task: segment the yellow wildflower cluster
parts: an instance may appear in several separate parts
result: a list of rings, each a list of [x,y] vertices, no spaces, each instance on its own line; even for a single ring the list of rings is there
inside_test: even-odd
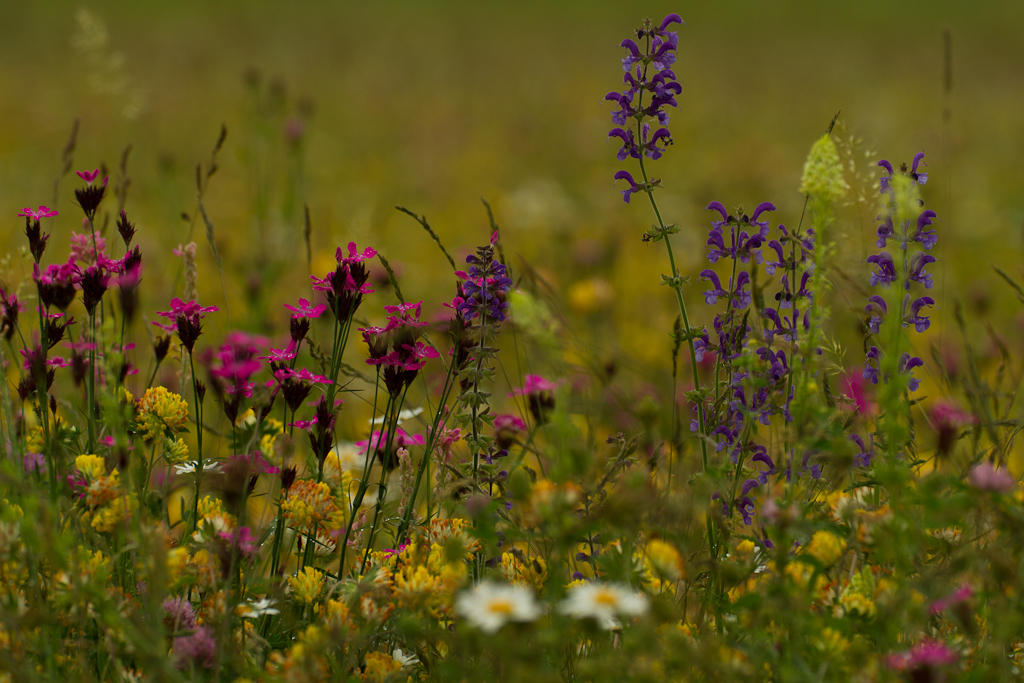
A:
[[[214,539],[218,533],[229,533],[235,529],[237,522],[234,516],[226,511],[222,500],[209,496],[205,496],[198,502],[198,520],[197,529],[192,538],[199,543],[204,543]]]
[[[189,421],[189,407],[182,397],[162,387],[153,387],[148,389],[138,403],[138,413],[137,420],[139,427],[143,430],[145,440],[151,440],[169,431],[174,434]]]
[[[86,508],[83,514],[83,520],[91,525],[93,529],[99,532],[110,532],[124,524],[138,506],[137,500],[134,494],[127,494],[121,485],[117,468],[106,474],[106,461],[100,456],[89,454],[77,456],[75,463],[75,467],[84,479],[86,485],[78,501]]]
[[[386,680],[391,680],[391,676],[402,668],[401,664],[390,655],[379,652],[369,652],[365,658],[365,670],[362,675],[362,680],[374,683],[382,683]]]
[[[836,563],[846,551],[846,545],[845,541],[832,532],[822,530],[815,533],[808,544],[806,550],[809,555],[817,560],[823,565],[827,567]]]
[[[288,584],[296,601],[309,606],[318,600],[325,581],[325,574],[318,570],[312,567],[306,567],[288,580]]]
[[[331,671],[325,654],[331,643],[324,631],[316,625],[311,625],[303,631],[285,655],[275,651],[267,660],[266,673],[276,678],[272,680],[282,680],[288,683],[296,683],[308,681],[322,681],[331,679]]]
[[[164,458],[168,464],[174,464],[183,462],[188,459],[189,452],[184,440],[180,438],[176,440],[165,438],[163,446],[163,454]]]
[[[399,553],[375,553],[374,561],[380,565],[380,578],[386,577],[390,594],[387,599],[394,600],[397,604],[413,609],[422,609],[436,617],[447,613],[455,593],[464,585],[468,572],[464,557],[450,558],[444,547],[436,543],[429,546],[412,543],[403,548]],[[387,569],[393,563],[394,569]]]
[[[853,575],[848,584],[841,592],[837,604],[834,609],[836,616],[854,615],[866,618],[873,618],[876,613],[875,597],[885,586],[876,581],[870,568],[865,568]]]
[[[468,531],[471,527],[469,520],[458,518],[449,518],[445,519],[432,519],[426,527],[421,532],[425,540],[431,545],[445,546],[453,538],[460,540],[468,553],[475,552],[479,546],[479,542],[469,536]]]
[[[106,474],[106,467],[105,460],[100,456],[89,454],[83,454],[75,458],[75,467],[80,472],[90,481],[98,479]]]
[[[298,480],[292,484],[285,499],[280,506],[286,519],[290,520],[291,526],[300,529],[307,530],[320,523],[331,518],[337,512],[338,507],[335,503],[329,486],[324,482],[317,483],[310,480]]]
[[[544,559],[539,557],[531,558],[526,557],[520,550],[502,553],[500,567],[507,581],[512,584],[532,586],[539,594],[543,594],[543,589],[548,577],[547,565]]]

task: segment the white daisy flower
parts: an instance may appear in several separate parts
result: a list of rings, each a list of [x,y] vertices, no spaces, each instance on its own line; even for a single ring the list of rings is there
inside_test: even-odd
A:
[[[177,474],[186,474],[193,473],[196,471],[197,461],[191,461],[178,465],[173,466]],[[208,460],[204,462],[203,471],[214,473],[221,472],[223,469],[222,463],[211,460]]]
[[[400,413],[398,419],[398,423],[399,427],[403,423],[414,418],[423,413],[423,407],[418,407],[411,409],[403,409]],[[370,420],[371,427],[385,423],[386,416],[381,416]]]
[[[276,601],[266,598],[254,602],[250,601],[243,605],[240,605],[241,611],[239,615],[242,618],[254,619],[264,615],[273,615],[280,614],[280,610],[273,607]]]
[[[496,633],[507,621],[527,622],[536,620],[542,613],[541,608],[535,600],[533,590],[524,586],[509,585],[492,582],[483,582],[468,591],[461,593],[457,599],[455,606],[457,612],[473,625],[490,634]]]
[[[414,653],[405,654],[400,648],[396,648],[392,654],[393,659],[397,662],[404,668],[414,666],[420,663],[418,658]]]
[[[609,630],[621,628],[617,615],[631,617],[641,616],[646,613],[649,607],[648,598],[643,594],[635,591],[627,585],[599,583],[584,583],[570,588],[567,596],[559,605],[559,612],[578,619],[593,618],[602,629]]]

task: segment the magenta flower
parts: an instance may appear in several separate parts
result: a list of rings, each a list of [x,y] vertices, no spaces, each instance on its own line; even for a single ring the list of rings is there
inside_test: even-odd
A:
[[[216,642],[213,629],[208,626],[204,625],[198,627],[191,635],[175,638],[172,649],[175,659],[175,666],[179,669],[186,669],[193,664],[208,669],[213,667],[216,654]]]
[[[274,377],[280,382],[290,379],[315,383],[332,384],[331,380],[325,376],[317,375],[304,368],[297,370],[286,368],[281,368],[274,373]]]
[[[510,414],[498,414],[494,416],[493,426],[496,431],[525,432],[527,427],[524,421],[518,417]]]
[[[219,532],[218,536],[228,544],[228,552],[235,548],[239,555],[247,559],[253,557],[257,552],[256,540],[249,527],[241,527],[233,532],[227,531]]]
[[[552,382],[539,375],[528,374],[524,376],[524,384],[522,388],[513,389],[509,396],[528,396],[552,391],[558,387],[563,382]]]
[[[377,252],[373,249],[368,247],[361,253],[358,252],[355,242],[350,242],[347,246],[348,256],[346,257],[341,247],[338,247],[336,251],[336,259],[339,264],[345,265],[349,265],[362,262],[375,256]]]
[[[45,456],[39,453],[27,453],[23,460],[24,469],[28,472],[35,471],[39,474],[43,474],[47,473],[47,468]]]
[[[419,320],[421,313],[422,301],[415,303],[403,303],[399,305],[388,306],[384,306],[385,311],[392,314],[388,319],[388,323],[385,330],[390,331],[403,326],[417,327],[428,326],[430,323]]]
[[[76,296],[76,287],[81,284],[81,272],[71,259],[65,264],[51,264],[41,271],[37,262],[33,267],[33,277],[36,281],[40,300],[44,307],[48,309],[52,306],[62,311],[66,310]]]
[[[531,414],[537,422],[544,422],[546,413],[555,407],[555,400],[552,393],[562,382],[552,382],[538,375],[526,374],[524,378],[524,385],[520,388],[513,389],[509,396],[520,396],[525,397]]]
[[[22,217],[30,218],[37,221],[44,218],[54,217],[58,215],[58,211],[40,205],[36,211],[26,207],[17,216]]]
[[[968,481],[970,485],[979,490],[1005,493],[1011,491],[1016,485],[1016,479],[1005,470],[995,468],[991,463],[985,462],[974,467],[969,474]]]
[[[889,667],[898,670],[911,672],[912,680],[937,680],[935,676],[936,669],[956,662],[958,658],[957,653],[943,643],[926,639],[907,651],[892,654],[887,657],[886,662]]]
[[[375,455],[389,471],[398,465],[397,452],[399,448],[408,448],[415,445],[423,446],[426,438],[422,435],[410,435],[398,426],[393,440],[391,452],[387,454],[383,452],[387,445],[389,436],[388,430],[374,430],[369,439],[354,443],[360,450],[360,454],[365,456],[372,446]]]
[[[106,240],[96,231],[92,234],[84,233],[80,234],[73,231],[70,238],[71,246],[71,257],[73,261],[88,266],[94,265],[97,261],[97,255],[101,261],[105,259]],[[93,241],[95,238],[95,249]]]
[[[295,358],[297,354],[293,346],[291,344],[285,349],[270,349],[269,354],[264,356],[259,356],[258,359],[265,360],[276,363],[285,363]]]
[[[86,182],[91,185],[96,179],[100,171],[99,169],[96,169],[92,171],[77,171],[76,173],[80,178]]]
[[[55,356],[45,357],[39,345],[33,349],[20,349],[19,352],[24,358],[23,365],[24,370],[32,370],[34,365],[42,364],[49,368],[67,368],[71,363],[65,358]]]
[[[170,302],[171,310],[166,312],[158,312],[158,315],[169,318],[199,316],[200,318],[205,317],[206,313],[219,311],[218,307],[212,306],[203,307],[193,300],[185,303],[178,298],[175,298]]]
[[[403,344],[402,349],[404,353],[402,355],[405,369],[410,370],[420,370],[425,364],[428,359],[438,358],[440,354],[434,347],[428,345],[418,340],[415,345]]]
[[[506,449],[513,445],[518,435],[527,431],[527,427],[524,421],[518,417],[510,414],[498,414],[494,416],[493,427],[495,431],[495,437],[497,445],[501,449]]]
[[[952,594],[934,601],[930,607],[930,611],[932,615],[936,615],[950,608],[965,603],[970,600],[974,593],[974,589],[969,585],[964,585],[952,593]]]
[[[172,633],[182,631],[190,631],[194,629],[196,625],[196,618],[194,609],[190,601],[184,595],[172,598],[168,598],[164,601],[162,606],[165,612],[164,623]]]
[[[367,362],[372,365],[377,365],[381,363],[377,362],[371,362],[383,358],[387,353],[390,341],[387,328],[375,327],[358,328],[358,330],[363,333],[363,339],[367,346],[370,354],[370,358]]]
[[[172,326],[154,322],[153,324],[169,332],[177,332],[180,341],[191,354],[195,343],[202,331],[201,320],[207,312],[215,312],[219,310],[216,306],[210,306],[204,307],[193,301],[186,303],[175,297],[171,302],[171,311],[157,312],[160,316],[171,319],[176,323]]]
[[[292,318],[318,318],[326,311],[327,307],[324,303],[313,307],[308,300],[300,298],[298,301],[298,308],[284,303],[284,307],[292,311]]]

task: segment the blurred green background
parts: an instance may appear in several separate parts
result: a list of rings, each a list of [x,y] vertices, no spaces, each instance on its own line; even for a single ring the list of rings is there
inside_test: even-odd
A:
[[[0,10],[0,206],[4,207],[3,251],[21,249],[21,207],[51,204],[63,149],[74,121],[80,119],[74,170],[108,165],[114,183],[123,150],[130,143],[128,209],[138,226],[146,263],[143,311],[165,310],[177,272],[171,248],[186,240],[195,211],[195,166],[207,162],[222,122],[229,132],[205,201],[223,255],[233,319],[255,330],[281,334],[287,319],[279,304],[307,293],[301,207],[308,204],[313,226],[313,270],[322,275],[331,265],[334,247],[352,241],[379,249],[398,269],[403,293],[433,313],[453,289],[448,265],[422,229],[392,207],[400,204],[426,216],[454,255],[486,239],[489,232],[481,198],[491,201],[516,275],[533,268],[554,293],[549,302],[600,356],[633,358],[652,371],[667,364],[674,302],[658,281],[667,268],[662,248],[639,240],[653,219],[643,202],[623,203],[611,176],[630,165],[616,162],[606,92],[621,88],[620,43],[647,16],[658,19],[673,10],[684,16],[676,72],[684,90],[670,125],[676,143],[651,172],[665,182],[660,198],[666,219],[684,227],[676,239],[684,272],[702,269],[708,201],[750,207],[769,199],[779,207],[771,222],[797,223],[803,203],[797,191],[804,156],[838,110],[863,172],[871,175],[877,158],[906,162],[923,149],[931,178],[923,195],[941,219],[935,294],[943,320],[956,297],[1019,340],[1018,310],[989,264],[1020,274],[1024,211],[1021,152],[1024,147],[1024,2],[741,2],[688,4],[600,2],[297,2],[4,2]],[[865,282],[877,204],[873,198],[842,211],[835,233],[842,270]],[[80,229],[71,175],[60,184],[48,262],[63,258],[71,229]],[[863,294],[839,276],[833,312],[839,336],[855,347]],[[204,304],[224,301],[201,224],[196,224]],[[697,323],[711,322],[696,287],[689,288]],[[946,89],[945,30],[951,37],[952,88]],[[386,294],[360,312],[376,319]],[[846,363],[863,363],[860,348],[852,348]],[[20,278],[15,259],[4,278]]]

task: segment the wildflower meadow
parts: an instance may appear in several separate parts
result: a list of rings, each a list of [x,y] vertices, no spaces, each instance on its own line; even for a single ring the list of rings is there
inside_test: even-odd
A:
[[[691,20],[684,6],[646,18],[638,5],[631,24],[584,28],[601,35],[600,63],[573,87],[596,126],[575,124],[552,91],[544,133],[528,118],[501,129],[526,150],[543,133],[570,141],[587,188],[571,202],[543,183],[498,199],[475,196],[455,228],[425,182],[419,195],[366,162],[365,175],[320,197],[381,196],[401,230],[370,229],[371,217],[341,228],[313,201],[315,129],[340,124],[253,67],[238,79],[251,106],[242,127],[212,126],[184,173],[145,140],[92,155],[89,128],[78,120],[53,147],[60,171],[41,182],[11,181],[21,194],[1,211],[7,253],[0,263],[0,442],[0,681],[532,681],[998,681],[1024,678],[1024,463],[1019,445],[1023,284],[1019,238],[952,221],[953,33],[936,34],[940,130],[875,150],[853,116],[828,103],[818,124],[800,132],[799,151],[763,155],[771,182],[733,183],[751,157],[711,148],[685,112],[704,96],[687,76],[719,55],[685,50],[715,13]],[[141,120],[155,93],[132,76],[100,16],[80,9],[72,41],[111,120]],[[419,84],[399,85],[420,100],[405,126],[453,142],[462,132],[429,127],[433,108],[474,106]],[[703,164],[699,182],[681,169],[697,148],[725,161]],[[911,131],[921,112],[899,107],[887,114]],[[136,163],[155,165],[164,181],[136,180]],[[247,221],[219,209],[218,202],[248,202]],[[354,108],[372,109],[373,89],[350,92]],[[564,230],[574,206],[593,226]],[[1020,214],[1020,175],[1006,168],[1000,182],[1012,181]],[[446,168],[442,144],[420,162]],[[1003,227],[1006,210],[978,214]]]

